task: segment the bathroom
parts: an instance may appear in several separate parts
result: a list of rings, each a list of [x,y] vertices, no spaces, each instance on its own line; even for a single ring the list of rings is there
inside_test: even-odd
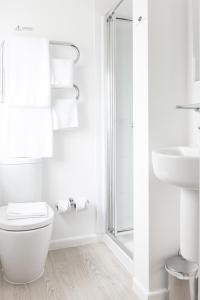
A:
[[[84,0],[1,0],[0,5],[0,191],[0,300],[26,299],[79,300],[148,300],[200,300],[197,290],[199,257],[198,234],[199,163],[200,61],[200,5],[198,0]],[[181,279],[182,270],[170,265],[179,259],[182,267],[190,267],[190,274]]]

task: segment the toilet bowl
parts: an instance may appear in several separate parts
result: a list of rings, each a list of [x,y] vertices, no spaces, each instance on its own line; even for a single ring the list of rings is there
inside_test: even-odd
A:
[[[11,283],[20,284],[29,283],[37,279],[43,274],[45,262],[47,255],[50,241],[54,214],[52,209],[48,206],[48,217],[31,218],[12,220],[8,220],[6,213],[8,203],[27,202],[39,202],[43,200],[43,160],[35,158],[0,158],[0,202],[2,206],[0,208],[0,258],[4,278]]]
[[[51,235],[54,212],[48,205],[48,217],[32,218],[12,220],[7,220],[6,210],[7,206],[4,206],[0,208],[0,258],[2,266],[3,276],[6,281],[16,284],[23,284],[32,282],[42,276],[46,259],[48,252]]]

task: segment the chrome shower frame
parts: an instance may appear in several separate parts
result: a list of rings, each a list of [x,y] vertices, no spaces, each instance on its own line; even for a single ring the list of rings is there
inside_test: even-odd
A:
[[[113,15],[109,15],[107,19],[107,64],[106,62],[107,68],[107,110],[108,114],[107,131],[107,193],[108,205],[107,209],[108,213],[108,220],[107,227],[109,232],[116,236],[117,232],[116,198],[116,86],[115,81],[116,59],[115,53],[116,43],[115,29],[116,25],[116,17]]]
[[[105,49],[106,47],[105,56],[105,74],[106,72],[105,81],[105,92],[107,117],[106,140],[106,158],[107,162],[106,171],[106,191],[107,195],[106,220],[106,232],[125,253],[133,259],[133,253],[126,248],[117,238],[117,235],[120,231],[117,230],[117,195],[116,178],[117,174],[116,151],[116,112],[117,108],[116,101],[116,38],[116,24],[117,20],[122,21],[127,21],[132,22],[132,19],[130,19],[118,16],[115,13],[117,9],[125,0],[121,0],[105,17]]]

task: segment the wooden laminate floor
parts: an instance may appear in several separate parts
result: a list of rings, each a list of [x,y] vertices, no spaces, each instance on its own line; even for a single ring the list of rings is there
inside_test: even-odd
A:
[[[6,283],[2,278],[2,273],[0,279],[0,300],[138,300],[133,296],[132,287],[132,278],[119,263],[105,245],[100,243],[80,247],[64,249],[63,250],[51,251],[48,256],[45,272],[43,277],[34,283],[21,286],[16,286]]]

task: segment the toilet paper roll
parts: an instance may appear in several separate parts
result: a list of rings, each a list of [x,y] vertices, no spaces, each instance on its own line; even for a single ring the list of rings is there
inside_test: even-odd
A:
[[[56,206],[57,208],[57,210],[59,214],[63,214],[67,212],[71,209],[71,205],[69,199],[64,199],[66,200],[59,200]]]
[[[83,197],[76,197],[74,200],[75,204],[76,212],[82,211],[88,209],[89,205],[89,200],[87,198]]]

